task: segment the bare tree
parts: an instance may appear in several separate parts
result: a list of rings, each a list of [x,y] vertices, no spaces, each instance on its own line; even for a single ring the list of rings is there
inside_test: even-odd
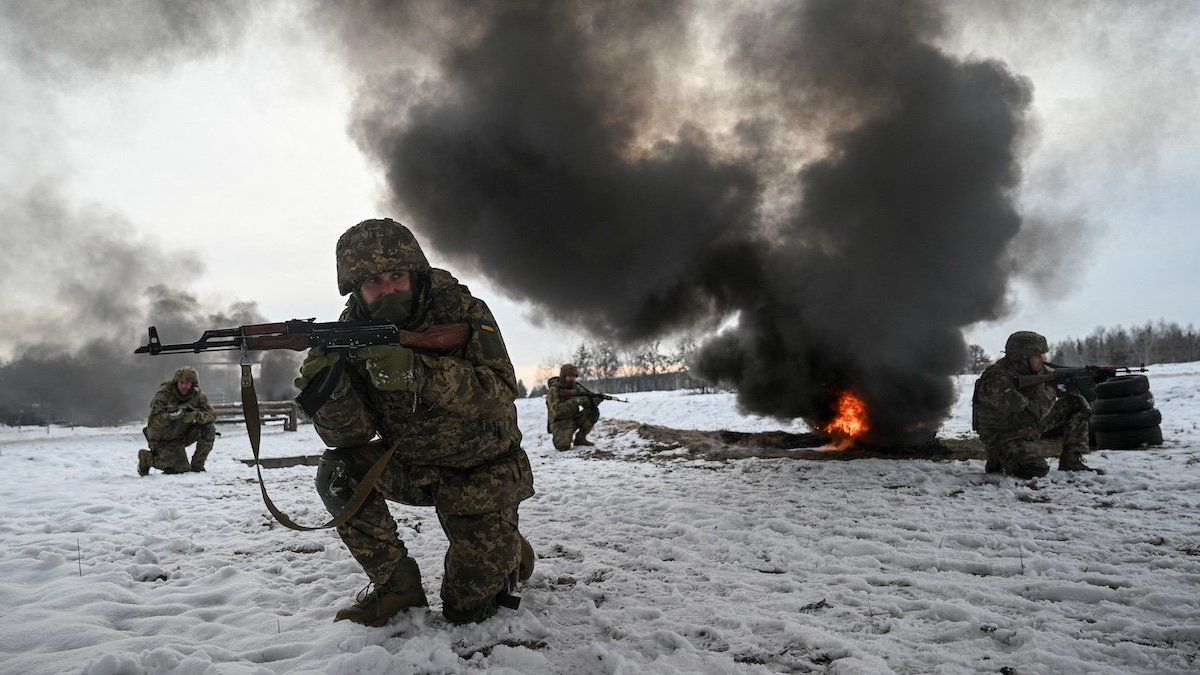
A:
[[[602,342],[592,346],[591,351],[594,362],[593,368],[596,378],[609,378],[616,377],[621,367],[621,359],[620,352],[616,346],[609,342]]]
[[[991,360],[984,349],[980,346],[976,344],[970,344],[968,347],[968,361],[964,370],[965,373],[980,373],[990,365]]]
[[[570,357],[570,362],[576,366],[579,372],[579,379],[591,379],[594,375],[594,355],[589,346],[585,343],[580,343]]]

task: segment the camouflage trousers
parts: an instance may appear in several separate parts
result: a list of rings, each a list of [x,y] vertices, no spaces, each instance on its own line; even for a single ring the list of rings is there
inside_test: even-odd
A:
[[[215,423],[192,425],[184,436],[168,441],[148,441],[151,455],[150,462],[152,467],[167,473],[180,473],[203,469],[207,458],[213,449],[216,435]],[[185,448],[195,442],[196,448],[189,463]]]
[[[482,508],[469,494],[461,499],[446,492],[460,489],[462,478],[473,470],[405,465],[394,462],[379,478],[373,491],[357,514],[335,530],[374,584],[386,585],[393,569],[409,553],[398,535],[396,522],[387,505],[388,500],[416,506],[435,506],[439,522],[449,544],[445,557],[441,593],[444,615],[454,621],[478,621],[495,613],[499,594],[510,591],[520,559],[517,503],[527,495],[513,489],[511,504],[481,513],[458,513]],[[326,452],[322,459],[337,457],[346,462],[346,474],[331,491],[348,501],[361,478],[385,450],[383,443],[375,442],[364,446]],[[340,510],[339,504],[322,493],[330,512]]]
[[[570,448],[574,437],[577,432],[584,435],[591,431],[599,417],[599,408],[594,406],[585,406],[570,418],[565,420],[557,420],[549,426],[555,447],[560,450],[566,450]]]
[[[989,472],[1001,471],[1005,474],[1022,478],[1040,477],[1048,474],[1049,467],[1045,459],[1039,455],[1032,446],[1032,442],[1058,429],[1062,429],[1062,448],[1059,461],[1077,459],[1089,450],[1088,442],[1090,413],[1077,397],[1059,398],[1044,417],[1033,427],[997,433],[979,432],[985,447],[987,468]]]

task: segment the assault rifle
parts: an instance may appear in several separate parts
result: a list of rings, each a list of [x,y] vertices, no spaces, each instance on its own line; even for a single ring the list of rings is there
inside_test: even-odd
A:
[[[628,403],[628,400],[618,398],[607,394],[599,393],[595,393],[587,391],[581,393],[571,392],[563,392],[560,398],[567,399],[578,397],[588,398],[594,400],[611,400],[621,402]]]
[[[244,353],[252,351],[285,349],[299,351],[320,347],[328,350],[347,349],[347,357],[353,359],[358,348],[375,345],[399,345],[434,354],[449,354],[466,347],[470,332],[468,323],[439,324],[420,332],[400,330],[392,322],[377,320],[317,323],[313,319],[297,320],[276,323],[254,324],[230,328],[205,330],[198,341],[190,343],[162,344],[155,326],[149,327],[149,343],[136,349],[135,354],[173,354],[215,351],[243,351],[243,366],[249,366]],[[314,415],[333,393],[345,367],[346,359],[340,359],[316,376],[295,400],[309,417]]]
[[[1044,365],[1051,371],[1042,374],[1018,376],[1018,387],[1022,389],[1043,383],[1054,385],[1063,393],[1081,395],[1089,401],[1096,399],[1095,385],[1109,380],[1122,373],[1148,372],[1143,363],[1139,368],[1090,365],[1079,367],[1068,367],[1048,362]]]

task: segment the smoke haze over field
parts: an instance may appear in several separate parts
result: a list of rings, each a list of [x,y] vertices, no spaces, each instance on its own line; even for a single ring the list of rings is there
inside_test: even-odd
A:
[[[264,321],[252,303],[235,303],[223,309],[205,305],[187,290],[204,267],[193,254],[160,250],[152,244],[124,234],[131,226],[118,216],[94,209],[72,211],[53,187],[43,187],[25,196],[0,195],[0,217],[6,225],[0,232],[0,290],[7,297],[39,300],[23,307],[8,305],[0,340],[15,345],[13,357],[0,365],[0,423],[23,423],[54,421],[103,426],[144,417],[157,385],[181,365],[237,360],[228,353],[187,356],[134,357],[132,348],[146,342],[146,326],[155,322],[165,342],[192,341],[205,329]],[[270,352],[253,358],[262,364],[259,386],[263,398],[290,397],[295,356]],[[211,392],[218,383],[202,378],[201,387]],[[46,239],[58,243],[52,251],[38,244]],[[16,287],[33,285],[35,293]]]
[[[220,383],[204,377],[225,369],[211,366],[237,360],[228,354],[152,357],[133,355],[133,348],[146,342],[146,326],[156,323],[165,342],[192,341],[205,329],[264,321],[253,302],[221,306],[201,301],[190,289],[204,271],[203,254],[167,250],[138,235],[129,220],[98,205],[78,206],[70,198],[70,168],[59,160],[54,133],[28,144],[18,137],[21,130],[55,125],[59,112],[40,98],[26,109],[6,108],[5,120],[13,135],[2,139],[34,177],[14,176],[0,192],[0,292],[6,299],[4,320],[0,326],[0,423],[62,422],[87,425],[115,424],[144,417],[157,386],[181,365],[199,365],[202,388],[212,393]],[[165,3],[152,0],[129,0],[118,5],[50,1],[5,3],[0,10],[10,29],[5,47],[26,78],[58,86],[119,72],[161,69],[208,54],[235,41],[248,16],[238,3]],[[263,398],[291,397],[295,355],[271,353],[252,357],[262,365],[258,385]],[[36,170],[49,168],[49,177],[38,177]]]
[[[210,307],[198,290],[251,289],[270,315],[335,311],[330,249],[343,228],[369,215],[397,216],[497,309],[497,290],[548,320],[535,330],[512,302],[502,325],[528,368],[575,327],[607,340],[634,342],[737,323],[701,349],[693,369],[737,388],[742,405],[753,412],[822,422],[839,388],[857,389],[871,405],[879,441],[900,443],[932,432],[949,404],[949,378],[964,358],[962,330],[1046,329],[1037,314],[1000,324],[1028,288],[1090,291],[1079,273],[1100,221],[1132,191],[1156,208],[1164,196],[1178,215],[1186,199],[1134,189],[1128,174],[1154,175],[1157,151],[1180,146],[1175,165],[1194,163],[1197,11],[1188,3],[1041,3],[828,2],[354,2],[182,3],[136,0],[86,4],[54,1],[0,4],[1,155],[21,160],[0,166],[0,210],[34,229],[4,233],[0,287],[7,293],[0,351],[59,379],[108,357],[81,338],[60,349],[23,337],[74,319],[137,345],[148,322],[160,323],[166,340],[193,339],[196,323],[165,326],[178,293],[189,317],[252,316],[246,307]],[[219,273],[181,278],[161,245],[128,232],[137,228],[188,244]],[[347,157],[374,162],[385,189],[380,213],[371,213],[368,167],[335,159],[339,144]],[[56,263],[63,249],[96,266],[87,276]],[[1143,229],[1126,227],[1123,263],[1142,249]],[[1079,331],[1102,320],[1071,304]],[[1163,292],[1155,314],[1187,304]],[[1136,264],[1158,275],[1162,250]],[[1170,190],[1194,192],[1183,170]],[[1155,224],[1133,209],[1113,218]],[[1141,300],[1120,307],[1144,321]],[[314,100],[315,118],[292,114]],[[344,177],[360,170],[361,195]]]

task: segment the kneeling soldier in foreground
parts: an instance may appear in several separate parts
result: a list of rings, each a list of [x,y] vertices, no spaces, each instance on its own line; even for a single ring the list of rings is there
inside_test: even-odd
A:
[[[515,409],[516,376],[497,326],[487,306],[445,270],[431,268],[414,235],[395,220],[367,220],[345,231],[336,246],[338,289],[349,298],[340,321],[387,320],[404,330],[422,331],[432,325],[467,321],[471,331],[465,349],[454,355],[429,354],[401,346],[371,346],[357,349],[331,396],[312,418],[318,434],[331,448],[321,457],[315,487],[331,513],[340,514],[371,466],[391,449],[394,453],[360,511],[336,530],[375,587],[354,604],[337,612],[336,618],[378,627],[405,608],[428,606],[417,561],[410,557],[385,500],[434,508],[448,541],[441,592],[444,616],[455,624],[482,621],[495,613],[499,604],[515,608],[514,585],[532,574],[535,553],[518,530],[518,503],[534,494],[531,467],[522,446]],[[347,353],[311,350],[295,383],[301,389]]]

